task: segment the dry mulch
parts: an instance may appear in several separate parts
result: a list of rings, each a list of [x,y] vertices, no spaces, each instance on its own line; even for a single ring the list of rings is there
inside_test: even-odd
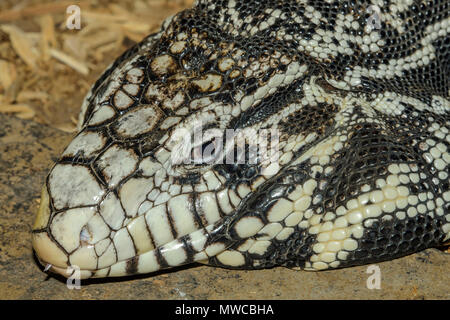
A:
[[[125,50],[151,33],[157,31],[165,18],[192,5],[193,0],[116,0],[112,1],[100,0],[62,1],[28,0],[2,0],[0,4],[0,113],[12,114],[23,119],[29,119],[68,132],[74,132],[81,103],[89,88],[109,64]],[[65,10],[73,4],[79,5],[81,16],[81,29],[70,30],[67,26],[67,21],[75,22]]]

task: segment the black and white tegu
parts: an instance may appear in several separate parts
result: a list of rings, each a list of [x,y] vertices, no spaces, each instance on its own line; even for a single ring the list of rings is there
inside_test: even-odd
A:
[[[146,273],[196,262],[227,268],[250,269],[284,266],[306,270],[320,270],[346,267],[389,260],[446,243],[450,238],[450,198],[449,181],[450,149],[450,4],[449,0],[421,1],[216,0],[198,0],[194,6],[165,21],[160,32],[149,36],[119,57],[93,86],[82,104],[78,132],[49,173],[42,191],[41,205],[32,231],[33,247],[40,262],[52,271],[68,277],[67,267],[78,266],[82,278],[121,276]]]

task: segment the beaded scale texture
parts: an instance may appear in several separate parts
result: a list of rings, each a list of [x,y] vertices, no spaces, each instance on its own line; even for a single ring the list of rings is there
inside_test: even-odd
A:
[[[112,64],[94,85],[84,101],[80,115],[79,132],[63,153],[48,176],[42,192],[41,204],[32,233],[34,249],[41,263],[67,277],[67,266],[79,266],[82,278],[120,276],[146,273],[195,262],[228,268],[253,269],[281,266],[310,270],[332,269],[389,260],[446,243],[450,238],[450,205],[449,176],[450,154],[450,4],[447,0],[425,1],[387,1],[199,0],[193,7],[166,20],[160,32],[151,35],[127,51]],[[274,129],[278,133],[276,165],[265,167],[263,156],[235,164],[216,160],[184,164],[173,162],[183,137],[174,133],[182,129],[190,136],[200,129],[204,134],[200,145],[192,145],[191,155],[208,148],[221,149],[211,138],[227,131]],[[230,152],[248,155],[252,142],[249,138],[241,150],[237,144]]]

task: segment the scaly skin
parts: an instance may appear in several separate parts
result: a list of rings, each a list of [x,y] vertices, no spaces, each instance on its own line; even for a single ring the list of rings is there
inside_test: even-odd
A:
[[[449,1],[391,1],[384,5],[369,2],[224,0],[220,1],[201,1],[167,21],[160,32],[150,36],[117,59],[95,84],[83,103],[78,133],[52,169],[43,188],[41,206],[33,231],[33,246],[41,262],[67,277],[66,267],[74,264],[80,268],[82,278],[119,276],[144,273],[195,262],[230,268],[255,269],[280,265],[308,270],[338,268],[392,259],[442,244],[450,238],[450,193],[449,189],[450,137],[449,67],[450,41]],[[265,153],[251,154],[261,132],[266,132],[272,148]],[[228,128],[248,134],[235,136],[236,145],[224,145],[213,138],[225,136]],[[227,155],[244,154],[243,161],[224,161]],[[189,162],[189,156],[203,155],[203,159]],[[209,149],[217,151],[208,158],[203,152]],[[373,14],[377,4],[381,7],[376,18]],[[193,138],[201,130],[203,134],[199,141]]]

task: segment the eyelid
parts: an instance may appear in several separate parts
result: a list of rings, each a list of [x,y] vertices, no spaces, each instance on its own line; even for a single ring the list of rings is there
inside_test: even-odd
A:
[[[212,132],[204,139],[202,141],[191,148],[191,158],[194,163],[199,164],[207,164],[214,161],[222,153],[223,145],[222,139],[223,135],[220,130],[217,129]],[[213,144],[214,150],[215,151],[205,157],[203,147],[206,143],[209,148],[209,145]]]
[[[195,133],[194,133],[192,141],[193,141],[192,145],[192,149],[197,148],[195,147],[201,146],[205,143],[209,141],[212,141],[218,138],[222,139],[223,135],[223,131],[219,129],[215,128],[211,128],[213,129],[207,129],[202,135],[201,132],[196,137]]]

